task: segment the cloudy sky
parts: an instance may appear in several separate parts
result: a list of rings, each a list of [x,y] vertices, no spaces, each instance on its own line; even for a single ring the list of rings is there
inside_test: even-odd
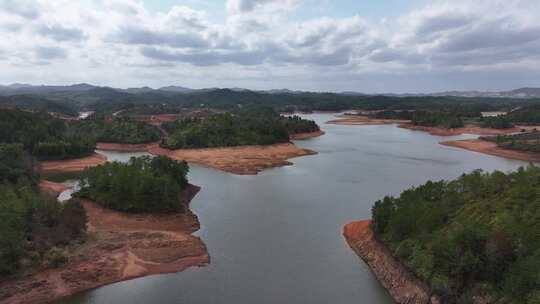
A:
[[[254,89],[284,88],[319,91],[340,91],[351,90],[369,93],[402,92],[429,92],[449,90],[503,90],[526,86],[540,87],[540,0],[534,0],[313,0],[10,0],[0,0],[0,84],[19,82],[35,84],[67,84],[84,82],[119,87],[180,85],[194,88],[211,87],[244,87]]]

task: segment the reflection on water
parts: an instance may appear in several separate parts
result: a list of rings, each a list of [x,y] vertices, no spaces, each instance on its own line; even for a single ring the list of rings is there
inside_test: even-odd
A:
[[[347,245],[341,234],[343,225],[354,220],[369,218],[373,202],[388,194],[396,194],[413,185],[419,185],[430,179],[449,179],[478,168],[508,170],[516,168],[524,163],[439,145],[439,141],[463,137],[439,137],[390,125],[380,126],[352,126],[324,125],[334,117],[328,114],[315,114],[306,116],[317,121],[328,134],[321,137],[296,142],[299,146],[321,152],[317,155],[292,159],[294,166],[271,169],[256,176],[238,176],[194,165],[190,169],[189,181],[203,188],[190,205],[201,221],[201,230],[197,232],[207,246],[211,257],[211,264],[203,268],[191,269],[181,273],[148,277],[111,285],[81,294],[60,303],[319,303],[392,303],[391,299],[366,267]],[[128,157],[116,155],[117,159]]]

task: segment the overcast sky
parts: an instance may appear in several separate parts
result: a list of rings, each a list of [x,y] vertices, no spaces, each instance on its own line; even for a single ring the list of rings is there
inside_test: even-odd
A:
[[[540,87],[540,0],[461,0],[443,1],[407,0],[154,0],[0,0],[0,85],[18,82],[36,84],[67,84],[83,82],[118,87],[181,85],[194,88],[213,87],[242,87],[254,89],[283,88],[318,91],[343,91],[350,90],[372,93],[431,92],[449,90],[504,90],[526,86]]]

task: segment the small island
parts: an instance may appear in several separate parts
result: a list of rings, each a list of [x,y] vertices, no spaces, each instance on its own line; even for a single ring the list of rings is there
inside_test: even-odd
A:
[[[398,197],[386,197],[374,204],[371,221],[351,223],[345,227],[344,234],[350,245],[368,265],[398,303],[538,303],[540,294],[537,279],[540,268],[538,254],[540,246],[537,212],[539,208],[536,189],[540,184],[540,171],[538,167],[531,166],[509,173],[500,172],[486,173],[478,170],[452,181],[428,182],[424,185],[406,190]]]
[[[252,110],[245,110],[228,113],[214,114],[204,118],[194,118],[163,123],[162,127],[168,134],[159,146],[153,146],[148,151],[155,155],[166,155],[174,159],[197,163],[217,169],[237,174],[256,174],[264,169],[292,164],[288,159],[295,157],[315,154],[316,152],[298,147],[289,141],[293,138],[301,138],[305,139],[318,136],[323,134],[315,122],[303,119],[297,116],[287,117],[281,116],[271,109],[259,109]]]

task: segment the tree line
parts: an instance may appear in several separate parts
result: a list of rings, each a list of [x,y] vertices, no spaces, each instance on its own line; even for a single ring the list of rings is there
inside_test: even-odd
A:
[[[424,185],[406,190],[398,197],[387,197],[375,203],[372,212],[372,227],[378,239],[387,244],[393,254],[443,298],[444,303],[472,303],[473,297],[482,296],[501,303],[537,303],[540,299],[540,208],[540,168],[532,166],[508,173],[499,172],[487,173],[478,170],[452,181],[428,182]]]
[[[517,134],[507,135],[488,136],[480,137],[480,139],[496,143],[500,147],[506,149],[537,153],[540,152],[540,132],[536,131],[531,132],[526,132]]]
[[[161,146],[169,149],[225,147],[251,145],[266,145],[289,142],[289,134],[319,131],[319,128],[315,122],[303,119],[298,116],[286,117],[281,116],[273,110],[268,108],[259,108],[232,112],[215,114],[202,118],[193,118],[164,123],[162,126],[170,135],[162,141]]]
[[[109,119],[101,114],[94,114],[84,120],[74,123],[75,130],[80,133],[85,134],[85,136],[93,138],[99,142],[130,144],[140,144],[154,142],[158,141],[161,137],[161,134],[158,128],[143,122],[135,121],[128,118],[115,117]]]
[[[84,236],[86,228],[86,214],[84,208],[76,201],[72,200],[60,205],[55,197],[39,192],[37,183],[39,178],[35,166],[35,161],[23,148],[22,144],[9,144],[1,143],[0,148],[0,276],[13,274],[22,268],[56,267],[66,261],[66,257],[61,247],[80,239]]]
[[[131,158],[128,163],[113,162],[87,169],[82,175],[81,184],[81,190],[75,195],[87,198],[107,208],[115,210],[135,213],[146,212],[168,212],[172,211],[185,212],[184,207],[180,200],[181,194],[187,185],[187,175],[189,168],[186,162],[179,162],[164,156],[157,156],[152,158],[148,156],[136,158]]]
[[[461,115],[457,113],[437,111],[438,112],[426,111],[415,111],[412,116],[411,122],[415,125],[433,127],[439,127],[448,129],[453,128],[459,128],[465,126]]]
[[[0,109],[0,143],[21,143],[24,149],[40,160],[56,160],[85,157],[93,153],[95,149],[97,141],[134,144],[153,142],[160,140],[160,132],[156,127],[127,119],[115,119],[109,120],[102,116],[94,116],[85,120],[66,120],[57,118],[43,112],[34,113],[18,110]]]

